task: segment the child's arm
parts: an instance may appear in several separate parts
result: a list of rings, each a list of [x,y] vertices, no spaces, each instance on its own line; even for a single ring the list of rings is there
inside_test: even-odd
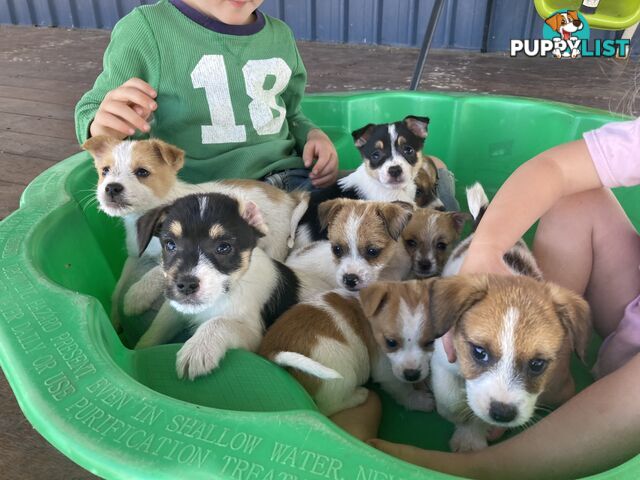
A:
[[[546,212],[562,197],[583,191],[601,187],[602,183],[584,140],[579,140],[555,147],[542,153],[525,163],[514,172],[499,190],[490,204],[474,236],[465,261],[460,273],[508,273],[502,261],[503,254]]]
[[[609,469],[638,454],[640,450],[640,405],[637,400],[640,396],[640,355],[636,355],[628,364],[590,386],[534,426],[512,438],[483,450],[473,453],[449,453],[423,450],[415,447],[373,440],[373,446],[411,463],[451,474],[478,479],[553,479],[582,477]]]
[[[157,45],[142,13],[135,10],[118,22],[112,33],[111,41],[105,52],[103,63],[103,71],[96,80],[94,87],[83,96],[76,106],[75,114],[77,139],[81,144],[91,135],[106,134],[122,138],[133,134],[135,129],[148,133],[150,125],[145,121],[156,107],[154,100],[160,77],[159,55]]]
[[[297,60],[297,66],[293,72],[287,88],[283,95],[287,111],[287,120],[290,130],[296,141],[296,148],[301,152],[305,167],[310,168],[317,159],[310,176],[313,185],[317,187],[324,187],[333,184],[337,178],[338,164],[338,157],[334,145],[325,133],[314,125],[303,113],[300,107],[307,79],[307,73],[291,33],[291,39]]]

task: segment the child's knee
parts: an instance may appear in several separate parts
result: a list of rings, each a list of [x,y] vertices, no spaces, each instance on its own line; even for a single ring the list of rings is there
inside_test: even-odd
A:
[[[455,178],[452,172],[445,167],[443,168],[438,168],[438,176],[437,195],[447,211],[459,211],[460,209],[459,204],[455,196]]]

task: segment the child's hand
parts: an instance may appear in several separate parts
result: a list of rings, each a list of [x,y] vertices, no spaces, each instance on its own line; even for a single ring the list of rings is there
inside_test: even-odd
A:
[[[319,129],[314,129],[309,132],[302,156],[305,167],[310,168],[313,163],[314,159],[317,159],[309,176],[314,187],[326,187],[332,185],[337,180],[338,166],[338,158],[337,153],[333,144],[326,134]]]
[[[90,136],[107,135],[121,139],[134,134],[136,129],[146,132],[150,131],[150,126],[146,121],[157,107],[157,103],[153,99],[158,95],[149,84],[137,78],[131,78],[121,86],[108,92],[101,104],[90,127]]]

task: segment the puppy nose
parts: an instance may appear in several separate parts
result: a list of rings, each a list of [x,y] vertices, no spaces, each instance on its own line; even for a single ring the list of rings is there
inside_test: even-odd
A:
[[[490,405],[489,416],[494,420],[498,422],[507,423],[512,421],[517,417],[518,411],[516,407],[512,405],[500,402],[492,401]]]
[[[420,370],[414,369],[405,369],[403,372],[403,376],[407,381],[412,382],[417,381],[420,377]]]
[[[581,20],[577,19],[579,20],[573,20],[572,22],[574,26],[579,27],[581,24],[582,23]]]
[[[432,263],[428,260],[424,260],[426,261],[420,261],[418,262],[418,266],[420,271],[426,272],[430,271],[432,267]]]
[[[360,280],[358,276],[354,274],[345,274],[343,277],[343,282],[345,286],[349,289],[355,289],[356,287],[360,282]]]
[[[402,168],[399,166],[391,166],[390,168],[389,166],[388,172],[391,177],[395,178],[399,177],[402,173]]]
[[[105,186],[105,189],[106,193],[112,197],[114,197],[120,194],[124,189],[124,188],[121,184],[117,183],[110,183]]]
[[[176,283],[176,287],[181,294],[186,295],[190,295],[194,293],[198,290],[199,286],[199,281],[197,277],[191,276],[184,276],[180,277]]]

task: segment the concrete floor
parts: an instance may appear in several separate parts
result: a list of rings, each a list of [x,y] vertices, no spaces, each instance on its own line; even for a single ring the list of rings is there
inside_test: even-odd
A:
[[[75,103],[92,84],[100,70],[102,54],[108,42],[110,32],[100,31],[1,26],[0,31],[0,169],[0,220],[18,207],[20,193],[29,182],[45,169],[79,150],[74,134],[73,113]],[[537,97],[627,113],[634,111],[636,94],[639,88],[636,82],[636,64],[622,60],[586,59],[563,61],[544,59],[511,58],[501,54],[484,54],[454,51],[434,51],[429,58],[420,90],[479,92]],[[300,50],[309,73],[308,92],[404,89],[408,87],[418,50],[383,47],[334,45],[299,42]],[[96,478],[60,454],[35,432],[24,418],[4,377],[0,376],[0,476],[6,479],[81,479]]]

